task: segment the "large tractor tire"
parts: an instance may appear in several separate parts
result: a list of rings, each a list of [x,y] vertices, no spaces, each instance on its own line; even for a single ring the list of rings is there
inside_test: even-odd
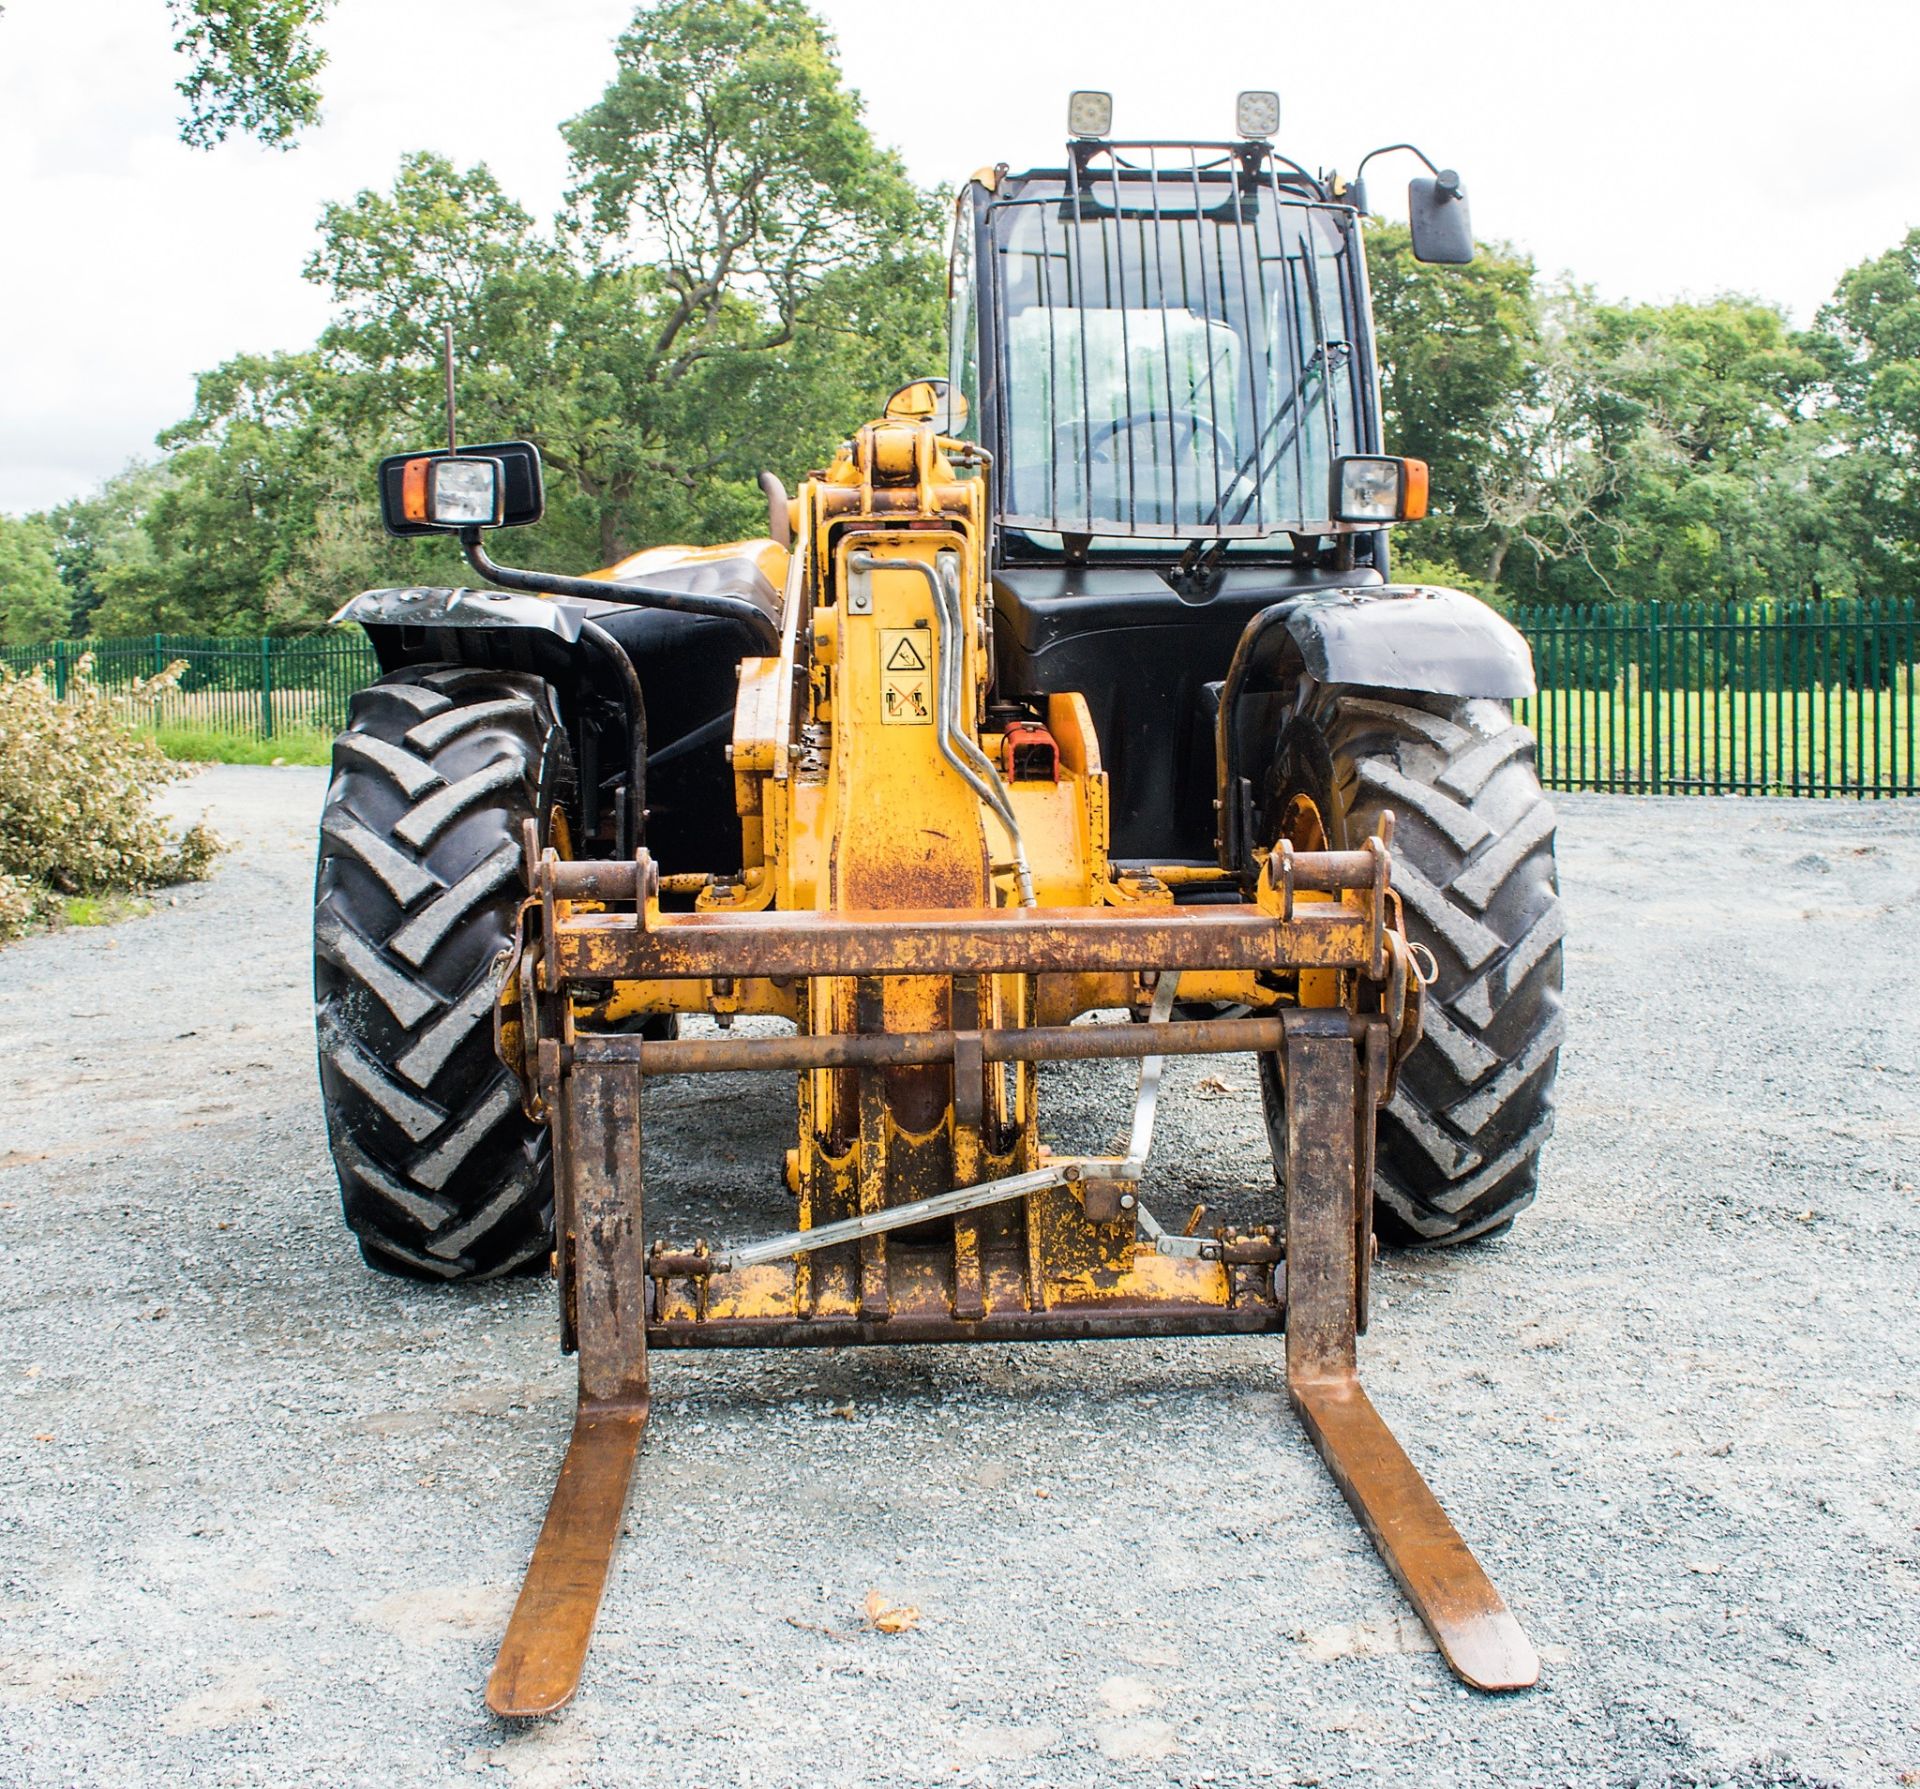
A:
[[[1283,733],[1260,807],[1273,837],[1292,797],[1307,793],[1321,809],[1334,847],[1353,848],[1375,830],[1382,809],[1394,811],[1393,880],[1402,898],[1409,938],[1431,950],[1440,973],[1426,995],[1424,1033],[1379,1121],[1375,1190],[1376,1227],[1386,1241],[1432,1248],[1502,1230],[1536,1195],[1541,1147],[1551,1133],[1553,1088],[1562,1033],[1562,921],[1554,856],[1554,813],[1537,780],[1532,736],[1502,702],[1337,687],[1320,692]],[[1264,1057],[1260,1074],[1277,1169],[1284,1172],[1284,1107],[1276,1063]]]
[[[443,668],[401,671],[354,695],[347,730],[337,739],[322,825],[315,908],[315,982],[320,1078],[345,1217],[369,1265],[401,1276],[448,1281],[486,1278],[544,1265],[552,1245],[551,1165],[547,1130],[523,1116],[517,1083],[494,1055],[492,1021],[498,955],[509,943],[525,887],[522,828],[530,816],[542,825],[572,790],[572,760],[546,684],[528,676]]]

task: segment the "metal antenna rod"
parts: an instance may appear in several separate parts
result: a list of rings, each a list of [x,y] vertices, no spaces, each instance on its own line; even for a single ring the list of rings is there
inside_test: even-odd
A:
[[[447,431],[447,451],[450,456],[458,454],[455,388],[454,334],[452,321],[443,323],[443,352]]]

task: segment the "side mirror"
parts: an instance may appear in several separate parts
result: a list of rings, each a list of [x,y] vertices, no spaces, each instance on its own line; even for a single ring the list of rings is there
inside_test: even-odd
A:
[[[380,462],[377,476],[383,522],[389,534],[405,537],[478,528],[527,525],[539,521],[544,513],[544,492],[539,454],[529,442],[505,442],[464,449],[455,455],[444,451],[390,456]]]
[[[1437,177],[1417,177],[1409,184],[1409,223],[1414,258],[1423,264],[1464,265],[1474,261],[1475,249],[1468,204],[1457,172],[1443,169]]]
[[[884,414],[887,419],[899,421],[931,421],[941,435],[954,436],[966,427],[970,412],[969,401],[944,378],[928,378],[913,381],[894,392],[885,405]]]

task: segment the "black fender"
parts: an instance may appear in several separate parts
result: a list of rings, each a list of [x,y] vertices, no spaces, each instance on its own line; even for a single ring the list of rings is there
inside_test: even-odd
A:
[[[1430,586],[1377,586],[1335,589],[1288,598],[1253,615],[1243,631],[1220,692],[1216,720],[1218,844],[1223,868],[1250,871],[1256,842],[1252,835],[1252,786],[1245,763],[1256,738],[1270,741],[1315,688],[1331,685],[1510,700],[1536,693],[1531,651],[1520,632],[1484,602],[1459,591]]]
[[[371,589],[353,597],[329,619],[334,626],[357,622],[368,631],[384,669],[392,670],[408,660],[390,629],[466,629],[525,630],[549,634],[568,645],[578,642],[582,622],[618,605],[609,603],[593,604],[467,588],[401,587]]]
[[[585,603],[471,588],[402,587],[367,590],[349,601],[330,618],[334,626],[355,623],[365,629],[383,674],[421,663],[451,664],[537,675],[553,686],[571,709],[598,693],[625,708],[619,668],[593,663],[598,656],[582,634],[589,622],[603,625],[619,607],[611,603]]]
[[[578,841],[612,841],[614,791],[632,780],[628,768],[638,720],[646,761],[645,792],[648,848],[667,873],[695,870],[725,874],[739,869],[741,846],[727,755],[740,660],[764,650],[755,631],[733,620],[607,600],[456,588],[407,587],[369,590],[347,602],[331,619],[364,627],[384,673],[421,662],[454,664],[534,674],[555,687],[580,771],[581,810],[570,816]],[[627,675],[606,648],[609,638],[637,674],[643,701],[633,702]]]

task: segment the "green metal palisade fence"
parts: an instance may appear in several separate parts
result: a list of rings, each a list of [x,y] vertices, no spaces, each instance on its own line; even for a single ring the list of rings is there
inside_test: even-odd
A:
[[[1542,778],[1551,788],[1649,794],[1919,795],[1920,602],[1902,600],[1810,601],[1731,607],[1703,604],[1530,608],[1510,616],[1532,646],[1541,694],[1514,706],[1537,735]],[[181,683],[153,703],[154,726],[270,737],[294,731],[330,734],[344,726],[349,695],[378,674],[371,646],[356,627],[288,639],[171,636],[69,641],[0,648],[0,663],[18,672],[41,666],[63,694],[82,655],[92,653],[92,674],[103,686],[121,688],[183,659]]]
[[[176,687],[160,693],[150,704],[150,724],[159,729],[238,734],[269,739],[291,733],[333,734],[344,727],[349,696],[380,673],[368,639],[356,626],[292,638],[223,638],[156,634],[133,638],[85,639],[0,648],[0,663],[20,674],[40,667],[63,698],[83,657],[91,655],[91,677],[102,687],[116,690],[153,677],[178,660],[185,664]]]
[[[1920,605],[1910,599],[1805,601],[1734,607],[1695,603],[1522,609],[1510,616],[1532,646],[1540,694],[1514,707],[1538,738],[1541,779],[1551,788],[1633,793],[1893,796],[1920,793],[1916,752],[1916,663],[1920,658]]]

